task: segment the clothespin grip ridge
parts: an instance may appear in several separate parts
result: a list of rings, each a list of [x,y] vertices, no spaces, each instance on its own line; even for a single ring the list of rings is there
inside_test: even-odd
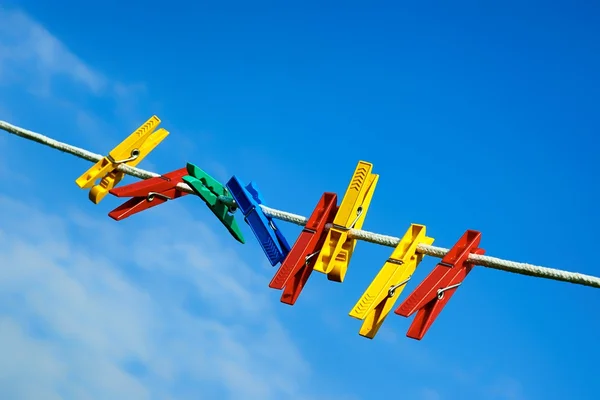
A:
[[[240,242],[244,243],[243,235],[237,223],[233,214],[233,209],[218,198],[222,196],[230,197],[229,192],[226,187],[195,165],[188,162],[186,167],[188,174],[181,179],[188,184],[193,191],[203,200],[208,207],[227,229],[234,238]]]
[[[414,339],[421,340],[445,306],[456,290],[461,284],[473,267],[473,265],[467,261],[470,254],[484,254],[486,250],[478,248],[481,238],[481,233],[474,230],[467,230],[459,240],[449,251],[435,267],[432,271],[403,302],[396,310],[396,314],[408,317],[417,311],[417,313],[410,326],[406,336]]]
[[[348,237],[348,230],[353,229],[361,229],[363,224],[380,175],[372,174],[373,165],[367,162],[359,161],[346,192],[336,214],[333,224],[330,228],[313,270],[326,274],[330,281],[343,282],[347,270],[357,241]]]
[[[435,239],[426,236],[426,226],[417,224],[412,224],[377,275],[348,315],[363,321],[359,334],[370,339],[374,338],[391,309],[424,256],[425,255],[416,252],[419,243],[431,245]]]
[[[269,287],[276,289],[283,290],[281,298],[281,302],[291,305],[294,305],[302,290],[311,275],[319,251],[322,247],[327,234],[326,228],[326,224],[332,222],[335,217],[337,210],[337,194],[326,191],[322,196],[303,229],[287,256],[270,282]]]
[[[163,175],[109,190],[111,194],[118,197],[133,197],[107,214],[114,220],[119,221],[130,216],[159,205],[171,200],[190,194],[180,190],[176,187],[179,183],[183,183],[182,177],[187,175],[187,168],[182,168]]]
[[[260,206],[263,202],[262,197],[258,189],[252,181],[245,188],[237,177],[233,176],[226,184],[227,188],[234,199],[243,215],[246,222],[251,229],[272,266],[283,261],[290,250],[290,246],[283,234],[273,219],[265,214]]]
[[[76,180],[76,184],[81,188],[91,188],[89,194],[89,198],[93,203],[98,204],[109,192],[113,188],[122,180],[125,174],[117,170],[119,165],[124,164],[133,167],[137,165],[160,143],[170,134],[163,128],[153,131],[160,124],[160,120],[157,116],[153,116],[116,147],[110,151],[108,155],[95,164]],[[102,179],[99,184],[94,184],[98,179]]]

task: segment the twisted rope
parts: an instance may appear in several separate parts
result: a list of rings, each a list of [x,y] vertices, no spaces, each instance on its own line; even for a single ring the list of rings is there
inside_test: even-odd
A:
[[[519,274],[565,282],[591,287],[600,288],[600,278],[588,275],[540,266],[530,264],[511,261],[483,255],[470,254],[467,260],[473,264],[490,268]],[[61,142],[41,134],[21,128],[0,120],[0,129],[15,135],[41,144],[92,162],[100,161],[104,156],[89,151],[66,143]],[[396,247],[401,238],[360,230],[350,229],[349,234],[351,238],[391,247]],[[273,218],[304,226],[307,221],[306,217],[262,205],[261,207],[265,214]],[[149,179],[161,175],[153,172],[120,164],[116,169],[127,174],[142,179]],[[443,258],[449,249],[423,244],[419,244],[417,248],[418,252],[434,257]],[[187,184],[181,182],[176,188],[191,194],[195,194]],[[231,197],[220,196],[219,200],[229,205],[236,204]],[[332,224],[328,224],[329,229]]]

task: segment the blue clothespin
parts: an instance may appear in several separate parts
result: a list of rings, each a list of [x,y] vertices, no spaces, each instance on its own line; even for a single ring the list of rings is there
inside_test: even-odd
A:
[[[226,184],[231,196],[235,199],[239,209],[258,240],[272,266],[283,261],[290,250],[290,246],[282,233],[278,228],[273,219],[265,215],[260,206],[262,203],[262,197],[257,189],[252,182],[245,187],[234,175]]]

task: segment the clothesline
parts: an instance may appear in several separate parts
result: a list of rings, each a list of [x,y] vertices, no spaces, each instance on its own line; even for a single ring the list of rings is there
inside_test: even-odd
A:
[[[600,288],[600,278],[588,275],[551,268],[497,258],[483,255],[471,254],[468,259],[473,264],[490,268],[514,273],[576,284],[591,287]],[[0,129],[12,134],[92,162],[100,161],[104,156],[51,138],[46,136],[11,124],[0,120]],[[399,242],[400,238],[362,230],[351,229],[348,234],[352,238],[395,248]],[[307,218],[303,216],[261,205],[265,214],[273,218],[296,224],[302,226],[306,224]],[[153,172],[120,164],[117,169],[126,174],[142,179],[149,179],[161,175]],[[430,245],[419,244],[417,248],[418,252],[429,256],[441,258],[447,253],[448,249]],[[181,190],[191,194],[195,194],[187,184],[181,183],[176,186]],[[230,197],[220,196],[218,200],[229,205],[234,205],[235,201]]]

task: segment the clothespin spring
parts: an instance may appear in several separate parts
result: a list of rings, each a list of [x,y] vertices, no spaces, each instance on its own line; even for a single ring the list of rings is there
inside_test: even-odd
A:
[[[310,259],[315,256],[319,254],[320,252],[320,250],[315,252],[311,254],[310,254],[305,257],[305,265],[308,266],[309,262]]]
[[[340,226],[340,225],[333,224],[334,227],[338,229],[347,231],[353,228],[357,222],[361,215],[363,211],[363,209],[362,205],[357,208],[357,215],[355,219],[350,225],[349,227]]]
[[[269,219],[269,225],[273,231],[277,231],[277,227],[274,224],[272,220],[273,219]]]
[[[146,199],[148,202],[152,202],[153,201],[155,197],[161,198],[168,201],[168,200],[172,200],[174,199],[170,197],[161,193],[155,192],[149,192],[146,197]]]
[[[139,156],[140,154],[140,150],[136,148],[131,151],[131,157],[120,160],[114,160],[114,158],[109,154],[107,157],[112,164],[120,164],[125,163],[136,160]]]
[[[407,278],[407,279],[403,281],[398,284],[391,287],[390,288],[388,292],[388,297],[393,297],[395,293],[395,290],[404,285],[411,279],[412,275]]]
[[[230,197],[224,196],[218,196],[217,200],[227,206],[228,212],[231,214],[233,214],[237,211],[238,207],[237,202],[236,204],[235,200]]]
[[[440,301],[443,297],[443,295],[445,291],[453,289],[458,287],[462,284],[460,283],[456,283],[458,284],[451,285],[445,288],[439,289],[438,289],[437,293],[437,297]]]

